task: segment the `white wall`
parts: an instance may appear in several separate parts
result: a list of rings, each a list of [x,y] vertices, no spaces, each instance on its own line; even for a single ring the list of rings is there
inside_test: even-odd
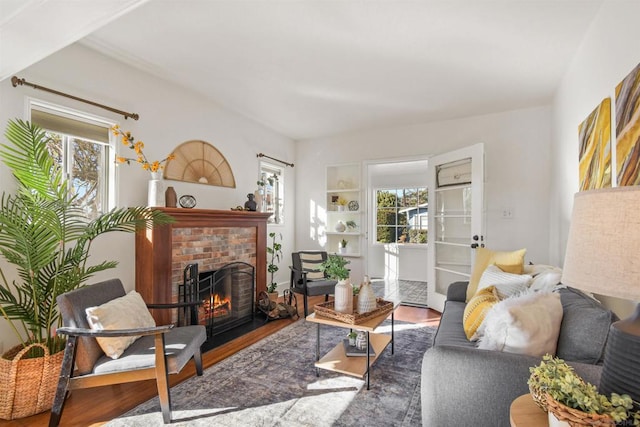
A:
[[[549,158],[551,135],[551,113],[549,108],[540,107],[441,122],[363,131],[332,137],[298,142],[296,160],[297,186],[296,209],[296,249],[319,249],[321,244],[315,228],[318,221],[318,211],[325,209],[324,179],[326,165],[339,163],[392,158],[402,158],[436,154],[482,142],[486,150],[485,160],[486,240],[488,247],[503,250],[527,247],[527,262],[548,263],[549,238],[547,232],[549,225]],[[356,278],[367,272],[361,259],[352,261],[352,271]],[[514,219],[501,219],[501,210],[506,207],[514,210]]]
[[[615,101],[614,91],[616,86],[640,61],[640,53],[637,42],[640,38],[640,27],[637,22],[640,11],[640,2],[619,0],[604,2],[574,58],[558,89],[553,105],[552,183],[552,198],[550,228],[550,256],[553,263],[559,265],[563,264],[574,193],[578,191],[578,143],[577,130],[579,125],[605,97],[611,96],[613,105]],[[620,313],[627,310],[622,308],[614,307]],[[616,127],[614,118],[612,128]]]
[[[233,189],[170,181],[165,184],[174,186],[178,195],[191,194],[197,198],[197,208],[226,209],[245,204],[247,193],[255,191],[259,168],[256,153],[263,152],[271,156],[292,162],[295,155],[294,142],[263,126],[221,107],[199,95],[113,60],[81,45],[72,45],[21,72],[19,76],[29,81],[124,110],[140,114],[140,121],[126,120],[110,112],[71,100],[26,87],[13,88],[9,80],[0,82],[0,119],[3,129],[10,118],[25,118],[25,100],[27,96],[37,98],[119,121],[123,130],[130,130],[135,137],[145,142],[145,153],[150,159],[163,158],[182,142],[193,139],[205,140],[213,145],[228,159],[235,176],[237,188]],[[135,263],[134,235],[113,233],[100,238],[92,250],[91,259],[96,263],[102,260],[116,260],[120,263],[116,269],[105,272],[94,280],[112,277],[120,277],[128,290],[135,287],[134,261]],[[136,165],[118,167],[119,206],[145,205],[148,174]],[[284,226],[271,226],[270,230],[282,232],[284,257],[277,280],[284,283],[288,281],[288,261],[295,242],[293,236],[295,184],[294,173],[289,167],[285,172],[285,189],[288,199],[284,209],[287,222]],[[16,341],[4,320],[0,320],[0,343],[6,349]],[[0,190],[10,190],[15,186],[6,166],[0,164]],[[118,143],[119,154],[130,156],[129,149]]]

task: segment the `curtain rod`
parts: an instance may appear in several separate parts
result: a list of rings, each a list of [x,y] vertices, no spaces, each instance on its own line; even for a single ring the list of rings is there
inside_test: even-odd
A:
[[[124,116],[125,120],[131,118],[135,120],[139,120],[139,115],[136,113],[131,113],[120,110],[78,97],[45,87],[29,82],[28,82],[23,78],[21,79],[16,76],[12,76],[11,80],[13,87],[20,85],[26,85],[31,87],[37,90],[41,90],[65,97],[78,101],[92,105]]]
[[[293,163],[289,163],[285,161],[274,158],[266,155],[262,153],[258,153],[257,156],[257,157],[262,158],[260,157],[265,157],[272,160],[279,162],[287,166],[294,167],[294,165]]]

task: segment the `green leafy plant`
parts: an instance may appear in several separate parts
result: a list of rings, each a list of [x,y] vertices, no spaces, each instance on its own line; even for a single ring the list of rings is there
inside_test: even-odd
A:
[[[270,257],[270,260],[267,269],[271,276],[270,282],[267,286],[267,292],[271,293],[275,291],[277,287],[277,283],[274,279],[275,274],[279,269],[277,263],[279,263],[282,256],[282,244],[277,242],[277,238],[282,239],[282,235],[272,232],[268,234],[271,239],[271,246],[267,248],[267,252]]]
[[[540,364],[530,368],[531,375],[528,381],[529,387],[548,393],[552,398],[568,407],[576,409],[586,413],[593,413],[608,416],[617,423],[627,420],[632,420],[635,426],[640,426],[640,414],[633,410],[633,400],[626,394],[620,395],[613,392],[609,398],[599,393],[595,386],[586,382],[574,372],[573,368],[566,364],[564,360],[546,354]]]
[[[64,340],[55,336],[55,328],[61,325],[61,319],[56,307],[56,296],[83,286],[95,273],[116,267],[117,261],[102,261],[95,264],[89,264],[89,255],[92,244],[98,236],[114,231],[131,232],[158,224],[164,224],[172,221],[171,217],[161,212],[144,207],[114,209],[90,221],[86,217],[84,211],[75,203],[78,196],[73,193],[59,165],[55,163],[47,148],[48,140],[45,131],[27,121],[9,121],[5,135],[10,144],[1,144],[0,155],[17,180],[16,194],[2,194],[0,202],[0,253],[17,273],[17,279],[8,282],[5,274],[6,268],[0,269],[0,312],[10,325],[23,347],[36,343],[45,343],[52,354],[64,349]],[[37,351],[29,356],[36,357],[42,354]]]
[[[327,275],[327,277],[333,280],[343,280],[349,278],[350,270],[345,266],[351,262],[338,255],[332,254],[328,256],[327,260],[321,263],[319,268]]]
[[[353,229],[357,228],[357,224],[352,220],[348,220],[346,223],[346,225],[349,230],[353,230]]]
[[[346,247],[348,243],[349,242],[345,239],[343,239],[340,241],[340,245],[342,248],[346,248]]]
[[[357,332],[352,330],[348,335],[348,338],[353,339],[357,338]]]

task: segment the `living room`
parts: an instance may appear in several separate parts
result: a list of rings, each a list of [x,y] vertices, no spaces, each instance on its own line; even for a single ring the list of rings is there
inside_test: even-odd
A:
[[[490,110],[469,105],[466,114],[443,119],[391,121],[362,127],[310,134],[283,133],[252,117],[252,112],[237,112],[214,99],[157,75],[155,68],[144,72],[144,63],[133,66],[115,59],[90,38],[86,42],[58,43],[58,47],[29,60],[14,69],[4,68],[0,85],[0,123],[25,116],[26,98],[33,98],[115,120],[124,129],[145,142],[145,153],[151,158],[163,158],[184,141],[205,140],[217,148],[231,164],[237,185],[233,189],[178,182],[173,183],[177,193],[194,195],[198,208],[227,210],[244,204],[247,193],[255,191],[259,152],[296,165],[285,169],[285,224],[269,227],[283,236],[284,259],[277,280],[283,287],[287,287],[290,253],[295,250],[321,248],[320,243],[310,231],[313,201],[324,200],[326,190],[323,179],[327,165],[389,159],[414,159],[438,154],[483,142],[485,151],[485,234],[487,247],[499,249],[527,248],[526,262],[563,265],[574,194],[578,188],[578,156],[577,127],[604,98],[613,95],[614,88],[640,61],[633,47],[640,34],[635,18],[640,10],[636,1],[606,1],[562,2],[561,11],[568,20],[573,10],[583,20],[569,22],[572,49],[567,54],[549,93],[531,95],[523,104]],[[135,249],[133,236],[113,234],[107,241],[97,242],[91,257],[118,260],[118,269],[96,276],[95,281],[118,276],[129,291],[135,284]],[[136,166],[118,166],[117,205],[130,206],[146,204],[148,173]],[[11,75],[70,94],[140,114],[140,120],[126,120],[104,110],[22,86],[12,87]],[[16,344],[5,321],[0,323],[0,351]],[[471,84],[486,85],[490,89],[502,83],[485,76],[462,77]],[[13,190],[13,179],[5,166],[0,167],[1,189]],[[622,317],[630,311],[628,303],[605,299]],[[352,267],[357,280],[367,272],[362,260],[354,260]],[[539,7],[539,2],[504,2],[528,11]],[[320,101],[330,106],[341,94],[326,93]],[[504,33],[501,37],[521,37],[534,45],[535,41],[511,28],[512,33]],[[243,82],[225,80],[222,84],[229,91]],[[513,219],[502,219],[502,209],[513,208]],[[298,111],[299,122],[316,111]],[[536,58],[540,69],[550,66],[544,58]],[[191,56],[210,55],[206,50],[188,52]],[[422,95],[425,105],[431,102],[429,94]],[[472,40],[475,34],[465,34],[465,40]],[[343,62],[327,66],[339,69]],[[474,70],[472,63],[459,65]],[[553,11],[552,2],[542,3]],[[256,98],[260,98],[260,88],[255,88]],[[444,88],[457,83],[442,82]],[[252,65],[249,59],[238,65]],[[536,73],[534,66],[525,71]]]

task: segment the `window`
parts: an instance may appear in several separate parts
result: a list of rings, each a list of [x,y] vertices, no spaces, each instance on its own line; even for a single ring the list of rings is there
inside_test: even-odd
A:
[[[283,168],[264,162],[260,162],[260,167],[259,186],[261,193],[262,199],[258,204],[262,203],[262,207],[258,206],[258,210],[265,212],[269,212],[274,213],[268,219],[268,223],[279,224],[284,224],[284,193],[283,189],[284,179]]]
[[[376,189],[376,243],[400,243],[427,244],[427,239],[428,217],[427,218],[428,204],[427,188],[423,187],[416,188],[386,189]]]
[[[109,130],[113,123],[89,116],[82,113],[38,101],[30,101],[31,122],[38,125],[45,130],[50,138],[49,149],[52,156],[62,168],[71,187],[76,197],[76,205],[84,210],[88,218],[92,219],[109,210],[114,203],[113,190],[113,151],[110,141],[111,136]]]

